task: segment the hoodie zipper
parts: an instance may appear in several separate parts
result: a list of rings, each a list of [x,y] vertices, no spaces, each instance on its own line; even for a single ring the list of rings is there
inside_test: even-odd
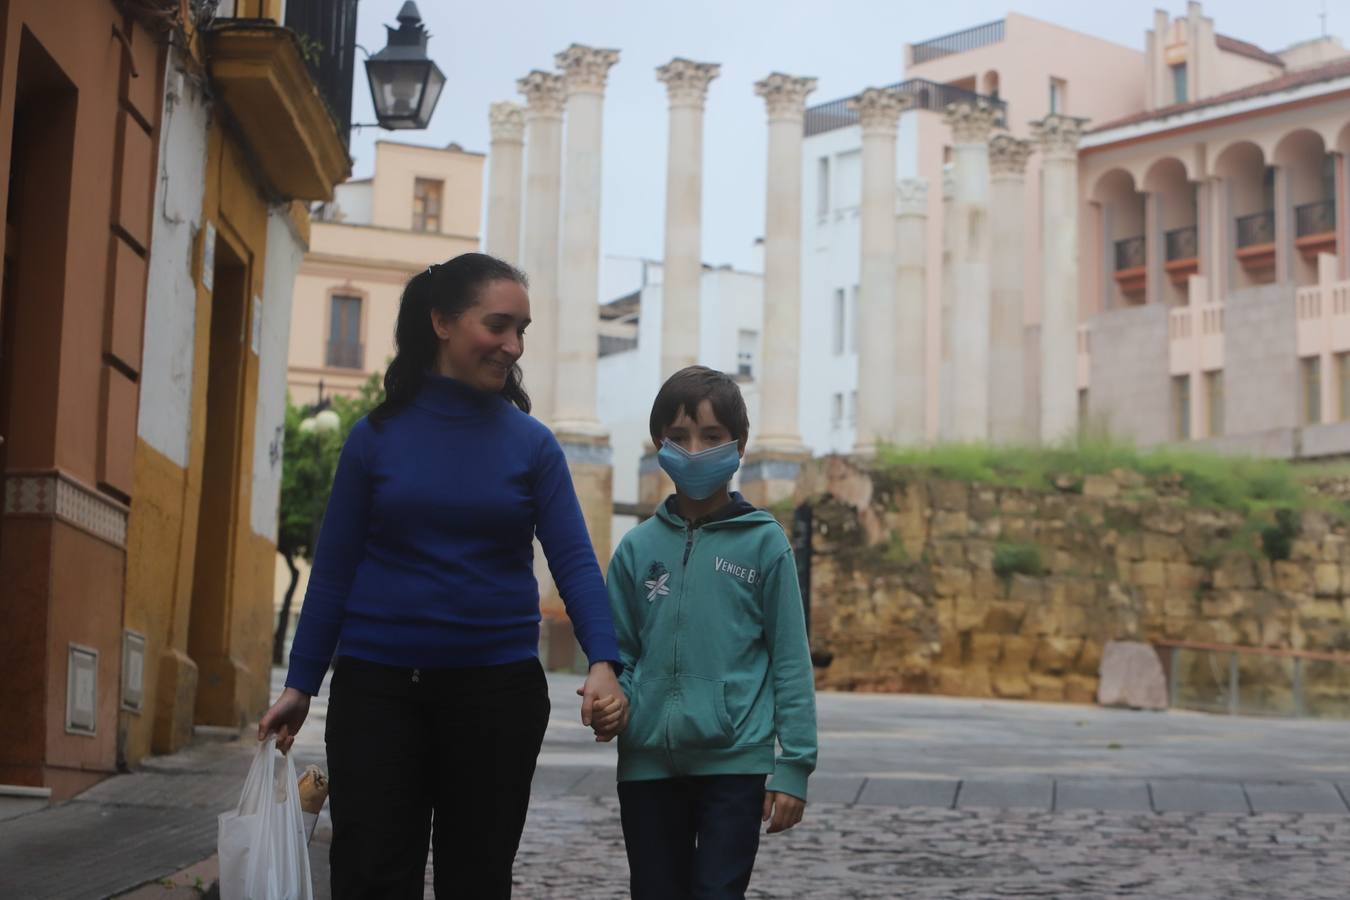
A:
[[[672,678],[678,674],[680,653],[681,616],[687,578],[687,569],[694,545],[697,530],[691,526],[686,526],[686,538],[681,567],[680,589],[678,593],[675,614],[675,627]],[[675,699],[679,699],[678,693]]]

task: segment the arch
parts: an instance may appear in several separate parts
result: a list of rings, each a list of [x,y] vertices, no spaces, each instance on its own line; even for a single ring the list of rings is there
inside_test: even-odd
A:
[[[1341,153],[1350,155],[1350,121],[1348,121],[1340,130],[1331,146]]]
[[[985,72],[981,79],[981,93],[990,97],[998,97],[1000,93],[1000,76],[998,71],[992,69]]]
[[[1280,138],[1271,157],[1272,163],[1279,166],[1290,166],[1298,164],[1314,156],[1320,157],[1327,151],[1326,143],[1322,134],[1312,128],[1298,128],[1286,134]]]
[[[1230,178],[1239,173],[1253,169],[1262,169],[1266,166],[1267,154],[1260,145],[1247,138],[1239,138],[1222,145],[1214,155],[1213,172],[1220,177]]]
[[[1149,165],[1140,183],[1146,192],[1157,193],[1173,190],[1193,180],[1186,162],[1176,156],[1167,156],[1158,159]]]
[[[1088,195],[1091,200],[1098,203],[1107,202],[1138,193],[1134,176],[1127,168],[1117,167],[1109,170],[1100,175],[1094,183]]]

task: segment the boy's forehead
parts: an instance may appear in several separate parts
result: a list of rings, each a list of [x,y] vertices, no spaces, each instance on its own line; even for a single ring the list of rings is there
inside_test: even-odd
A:
[[[699,402],[696,411],[696,417],[691,418],[686,408],[682,406],[678,409],[675,419],[667,428],[685,428],[696,427],[700,428],[717,427],[726,427],[717,419],[711,399],[705,398]]]

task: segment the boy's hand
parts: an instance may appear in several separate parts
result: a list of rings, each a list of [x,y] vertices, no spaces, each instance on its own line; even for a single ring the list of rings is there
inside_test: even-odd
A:
[[[801,821],[803,817],[805,802],[797,797],[785,793],[770,791],[765,794],[762,820],[770,823],[766,833],[775,834],[790,829]]]
[[[608,742],[625,729],[628,721],[629,707],[625,696],[621,692],[619,695],[602,698],[594,703],[592,709],[592,727],[595,732],[597,742]]]
[[[582,697],[581,719],[582,724],[589,727],[593,725],[595,702],[601,698],[622,698],[623,708],[627,708],[627,701],[620,687],[612,666],[608,662],[600,661],[591,666],[587,677],[582,687],[577,689],[577,694]],[[597,728],[597,740],[601,739]],[[613,738],[611,733],[607,739]]]

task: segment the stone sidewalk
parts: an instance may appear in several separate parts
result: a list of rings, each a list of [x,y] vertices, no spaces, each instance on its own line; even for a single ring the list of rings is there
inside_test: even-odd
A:
[[[822,757],[805,823],[788,834],[765,839],[751,896],[1088,897],[1350,897],[1350,759],[1350,723],[1243,719],[1182,713],[1146,714],[1059,705],[902,696],[822,694],[819,699]],[[205,742],[177,755],[147,760],[138,772],[108,780],[70,803],[0,822],[0,898],[104,898],[150,884],[138,897],[153,896],[155,883],[214,854],[217,814],[235,804],[255,746],[246,734],[242,740]],[[517,868],[518,896],[571,898],[625,896],[626,869],[613,782],[613,745],[597,745],[578,723],[574,676],[549,676],[554,710],[534,786],[534,798]],[[295,748],[297,767],[323,760],[324,701],[319,697]],[[317,898],[327,898],[327,850],[322,828],[310,850]]]

